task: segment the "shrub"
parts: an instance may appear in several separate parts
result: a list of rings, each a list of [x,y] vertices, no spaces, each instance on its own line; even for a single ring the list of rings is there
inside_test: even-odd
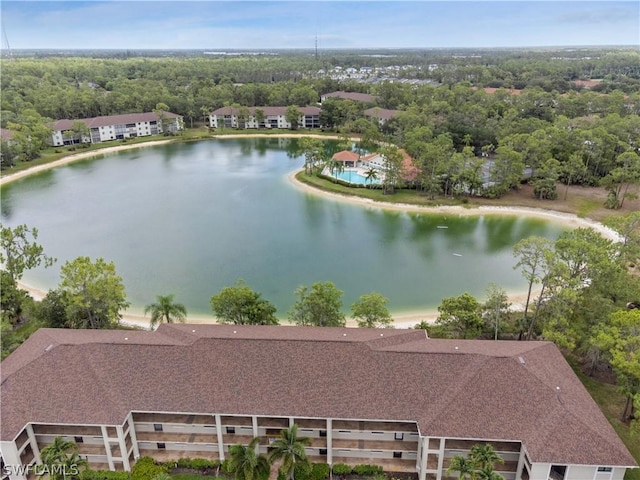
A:
[[[324,480],[330,477],[330,468],[328,464],[324,463],[313,463],[311,472],[309,480]]]
[[[169,461],[164,464],[171,469],[175,467],[185,469],[199,470],[200,471],[214,470],[220,467],[221,463],[219,460],[211,460],[203,458],[190,458],[180,458],[175,461]]]
[[[333,474],[336,475],[348,475],[352,473],[354,469],[350,466],[345,464],[339,463],[337,464],[333,465]]]
[[[129,472],[116,471],[94,470],[87,469],[87,470],[80,472],[79,477],[80,480],[129,480]]]
[[[168,468],[165,466],[156,464],[154,460],[150,457],[141,457],[135,464],[132,469],[130,480],[148,480],[162,473],[168,473]]]
[[[372,465],[365,464],[361,465],[357,465],[353,468],[353,472],[359,475],[366,476],[371,476],[381,474],[383,473],[383,468],[376,465]]]

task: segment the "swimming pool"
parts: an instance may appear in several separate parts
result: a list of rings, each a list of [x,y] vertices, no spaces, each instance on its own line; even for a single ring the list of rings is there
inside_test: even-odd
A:
[[[372,184],[380,184],[380,178],[372,179],[368,179],[360,173],[355,169],[346,169],[341,172],[337,172],[337,178],[344,181],[355,184],[367,185]],[[334,179],[336,176],[336,172],[332,170],[331,175]]]

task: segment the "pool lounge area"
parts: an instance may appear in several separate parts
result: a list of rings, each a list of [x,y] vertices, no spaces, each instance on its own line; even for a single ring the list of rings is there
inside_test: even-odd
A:
[[[378,172],[378,178],[372,179],[367,179],[365,175],[366,171],[360,168],[345,168],[342,172],[337,172],[334,170],[330,172],[326,170],[324,173],[329,176],[336,178],[349,183],[363,185],[380,185],[380,180],[381,172]]]

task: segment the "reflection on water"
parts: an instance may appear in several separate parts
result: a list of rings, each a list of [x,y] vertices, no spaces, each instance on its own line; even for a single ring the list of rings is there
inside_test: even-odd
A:
[[[282,318],[294,300],[293,291],[302,284],[331,280],[344,292],[345,309],[361,295],[376,290],[389,297],[391,309],[415,309],[437,306],[443,296],[458,295],[466,291],[481,296],[490,281],[510,290],[524,288],[524,279],[513,268],[512,245],[530,234],[555,238],[563,231],[559,226],[539,220],[495,215],[476,217],[409,213],[357,206],[304,193],[288,184],[285,174],[303,165],[303,159],[296,156],[297,142],[290,139],[256,138],[215,140],[149,147],[67,166],[21,180],[2,189],[2,222],[11,226],[23,223],[37,227],[46,252],[60,260],[53,269],[32,271],[24,279],[40,286],[54,287],[58,282],[60,264],[82,254],[114,261],[119,274],[123,276],[131,303],[139,308],[153,301],[156,295],[172,293],[194,313],[208,314],[210,296],[241,278],[275,304]]]

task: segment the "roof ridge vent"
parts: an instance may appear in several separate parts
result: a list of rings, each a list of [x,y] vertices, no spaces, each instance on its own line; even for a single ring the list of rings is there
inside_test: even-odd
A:
[[[45,352],[49,352],[54,346],[54,344],[49,344],[44,350]]]
[[[519,356],[518,359],[520,363],[520,364],[524,365],[526,364],[525,359],[521,356]]]

